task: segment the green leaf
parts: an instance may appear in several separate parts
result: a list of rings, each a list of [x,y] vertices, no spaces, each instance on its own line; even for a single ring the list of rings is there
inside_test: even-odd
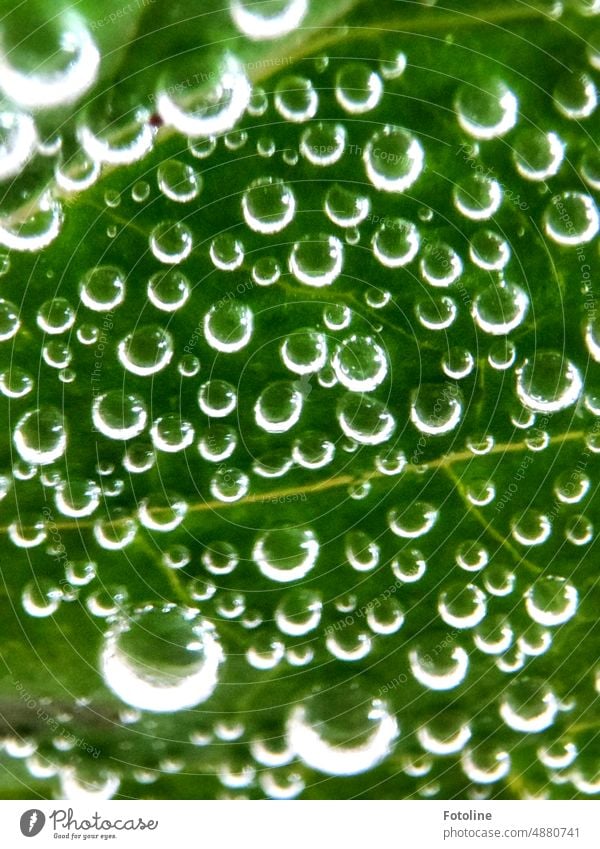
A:
[[[577,798],[598,793],[597,569],[600,326],[596,300],[598,209],[597,27],[591,4],[569,3],[563,14],[514,2],[481,12],[475,2],[436,6],[390,1],[375,9],[356,2],[315,5],[282,39],[256,41],[239,30],[248,23],[211,2],[193,16],[176,4],[104,4],[105,26],[92,4],[76,6],[102,57],[95,80],[76,99],[23,114],[47,141],[5,174],[0,240],[5,249],[0,309],[0,413],[7,438],[1,448],[2,650],[3,797],[69,797],[92,792],[123,798],[418,798]],[[43,57],[43,37],[11,60],[33,76]],[[54,29],[55,5],[30,5]],[[24,13],[14,12],[10,38],[29,26]]]

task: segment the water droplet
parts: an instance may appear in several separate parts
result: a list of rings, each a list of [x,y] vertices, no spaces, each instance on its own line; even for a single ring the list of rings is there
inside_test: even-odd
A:
[[[318,167],[326,167],[334,164],[340,160],[345,150],[347,136],[345,128],[339,123],[324,123],[320,122],[308,127],[302,134],[299,149],[301,154],[312,164]]]
[[[353,314],[350,308],[341,304],[329,304],[324,307],[323,312],[323,321],[327,328],[333,331],[338,331],[347,328],[350,324],[352,320]]]
[[[319,543],[314,533],[310,529],[294,528],[290,527],[268,531],[258,537],[252,551],[252,556],[262,574],[271,580],[279,582],[289,582],[298,580],[305,577],[315,566],[319,552]]]
[[[441,435],[451,432],[459,425],[463,411],[462,393],[456,385],[450,384],[443,386],[432,384],[423,384],[411,393],[410,417],[412,422],[419,431],[428,435]]]
[[[532,359],[526,359],[523,364],[517,371],[516,389],[518,397],[525,407],[534,412],[553,413],[567,408],[572,405],[579,399],[583,386],[581,374],[574,364],[557,352],[549,351],[536,352]]]
[[[160,417],[154,421],[150,430],[153,445],[157,450],[169,453],[176,453],[185,449],[193,442],[195,432],[191,423],[182,419],[177,413],[171,413]]]
[[[339,184],[335,184],[328,189],[325,198],[325,211],[331,221],[341,227],[354,227],[363,221],[369,213],[371,203],[367,197]]]
[[[28,252],[37,252],[51,244],[60,232],[63,220],[63,210],[59,200],[46,193],[39,200],[36,208],[26,220],[16,220],[9,218],[0,219],[0,244],[12,250]]]
[[[516,541],[523,545],[532,546],[540,545],[547,541],[552,531],[552,526],[548,517],[534,510],[527,509],[512,521],[512,534]]]
[[[255,420],[258,426],[268,433],[282,433],[288,431],[299,421],[303,406],[304,396],[295,383],[284,381],[277,381],[269,385],[259,396],[254,407]]]
[[[389,755],[399,733],[398,723],[383,701],[367,697],[358,689],[347,686],[343,688],[315,695],[292,708],[286,726],[287,738],[290,746],[303,763],[309,767],[325,774],[342,776],[358,774],[372,769]]]
[[[3,110],[0,114],[0,179],[4,180],[19,174],[33,152],[37,139],[35,124],[31,116],[23,113]]]
[[[454,202],[458,211],[470,220],[477,221],[487,220],[494,216],[501,206],[503,197],[502,189],[498,181],[486,175],[476,174],[463,180],[454,187],[453,194]]]
[[[18,453],[25,462],[37,465],[46,465],[58,459],[65,453],[67,445],[67,437],[65,420],[62,414],[56,407],[44,406],[35,410],[25,413],[16,424],[13,434],[13,441]]]
[[[485,332],[494,335],[506,335],[521,325],[526,317],[529,307],[529,299],[526,293],[518,286],[508,281],[500,285],[491,284],[476,296],[472,308],[472,314],[478,327]]]
[[[106,312],[111,311],[121,304],[125,298],[125,277],[119,269],[113,266],[97,266],[86,273],[81,282],[79,291],[82,303],[89,309],[99,312]]]
[[[478,745],[475,750],[468,749],[464,750],[461,759],[461,763],[463,771],[469,780],[477,785],[486,785],[495,783],[500,781],[510,773],[511,767],[510,755],[505,751],[497,748],[488,742]]]
[[[583,500],[590,490],[591,484],[590,478],[583,472],[577,469],[570,471],[565,471],[559,474],[554,483],[554,492],[559,501],[566,504],[576,504]]]
[[[414,224],[406,219],[398,218],[389,218],[377,230],[372,238],[373,253],[382,265],[391,268],[401,267],[411,262],[417,254],[420,244],[419,232]]]
[[[26,372],[17,366],[13,365],[9,370],[0,373],[0,392],[6,397],[15,399],[24,397],[31,392],[34,386],[33,378]]]
[[[588,117],[595,111],[598,101],[598,93],[594,82],[587,73],[575,73],[570,72],[562,76],[554,88],[553,96],[554,104],[558,112],[566,118],[579,121]]]
[[[280,38],[296,29],[302,22],[308,10],[308,0],[269,0],[269,2],[255,2],[255,0],[230,0],[230,13],[236,26],[245,36],[254,41],[260,41]]]
[[[36,322],[40,328],[46,333],[51,335],[64,333],[72,327],[75,322],[75,313],[69,302],[65,298],[57,297],[43,303],[39,309],[36,318]]]
[[[336,236],[320,235],[316,237],[306,237],[295,243],[290,254],[289,265],[291,272],[299,282],[314,287],[321,287],[330,285],[335,281],[342,271],[344,256],[342,243]]]
[[[292,457],[293,461],[303,468],[314,469],[322,468],[328,465],[334,457],[335,451],[335,445],[321,434],[313,432],[308,432],[295,442],[292,451]]]
[[[473,355],[469,350],[456,347],[452,347],[444,357],[442,363],[442,369],[445,375],[453,380],[457,380],[465,378],[472,372],[475,365],[475,359]]]
[[[386,355],[383,349],[372,337],[354,334],[342,342],[335,352],[332,361],[332,365],[339,382],[348,389],[354,392],[371,392],[385,380],[388,370],[388,363]]]
[[[457,316],[458,311],[455,301],[446,295],[441,297],[420,301],[416,304],[415,313],[419,321],[426,329],[436,331],[447,329],[453,324]]]
[[[178,203],[187,203],[197,198],[201,189],[202,181],[191,166],[177,160],[168,160],[161,163],[157,172],[158,187],[167,198]]]
[[[470,259],[478,266],[489,271],[501,271],[509,262],[511,255],[511,250],[510,246],[503,236],[491,230],[480,230],[472,238],[470,244]]]
[[[525,595],[525,602],[527,611],[530,617],[537,623],[544,626],[556,626],[568,621],[576,614],[578,603],[578,594],[576,589],[562,577],[548,576],[542,576],[529,588]]]
[[[514,93],[503,81],[493,79],[483,85],[477,86],[471,84],[462,86],[457,93],[455,105],[458,122],[463,130],[473,138],[483,140],[491,139],[503,136],[514,127],[517,121],[518,102]]]
[[[241,499],[247,494],[250,488],[250,480],[248,476],[240,470],[235,468],[220,466],[212,478],[210,484],[210,491],[214,498],[222,502],[228,503],[232,503]]]
[[[451,246],[441,243],[427,245],[424,256],[421,260],[419,265],[421,274],[424,280],[431,285],[437,287],[447,287],[460,278],[463,270],[463,264],[461,258]]]
[[[412,548],[402,550],[393,560],[391,564],[391,568],[394,575],[401,583],[414,583],[420,580],[424,576],[427,566],[424,556],[420,550]]]
[[[284,339],[280,350],[283,363],[293,373],[301,375],[314,373],[321,370],[327,362],[327,341],[324,334],[309,328],[296,330]]]
[[[460,629],[467,629],[475,627],[484,619],[487,610],[485,593],[473,584],[464,585],[457,583],[439,593],[438,611],[442,620],[451,626]]]
[[[55,488],[55,503],[58,510],[62,515],[74,518],[80,518],[92,515],[100,504],[101,489],[94,481],[69,478],[68,481],[62,482]]]
[[[220,234],[213,239],[209,251],[210,257],[213,263],[219,270],[231,272],[240,267],[244,261],[244,248],[243,243],[227,232]]]
[[[202,83],[196,88],[184,85],[177,79],[171,85],[163,84],[157,94],[157,110],[166,125],[170,125],[185,135],[192,138],[217,136],[235,126],[247,107],[250,97],[251,88],[243,67],[238,58],[226,52],[217,59],[209,52],[202,63],[205,70],[201,70],[194,76]],[[205,150],[195,146],[195,150]]]
[[[447,638],[445,643],[441,643],[430,649],[429,645],[420,649],[412,649],[409,653],[409,660],[411,672],[417,681],[429,690],[444,691],[456,688],[466,679],[469,663],[469,659],[467,653],[462,647],[453,645],[451,640]]]
[[[596,235],[600,227],[600,218],[596,204],[590,196],[579,192],[568,191],[553,197],[544,214],[544,228],[548,236],[556,243],[563,246],[576,246],[591,241]]]
[[[338,404],[337,415],[340,426],[345,435],[359,444],[368,445],[378,445],[390,438],[396,428],[396,422],[392,415],[381,402],[366,395],[360,395],[349,393]]]
[[[364,161],[367,175],[371,183],[378,189],[388,192],[403,192],[410,188],[423,171],[425,155],[422,145],[409,131],[398,127],[388,125],[382,130],[375,133],[369,141],[364,152]]]
[[[513,152],[513,157],[517,171],[523,178],[533,181],[543,181],[557,174],[564,159],[565,146],[557,134],[553,132],[544,132],[538,129],[526,129],[519,134],[514,143]]]
[[[239,351],[249,343],[252,337],[254,325],[253,311],[247,306],[240,303],[229,301],[221,301],[211,307],[205,316],[203,325],[206,341],[213,349],[223,353],[234,353]]]
[[[44,618],[53,615],[58,609],[62,600],[63,595],[61,589],[46,578],[39,578],[28,583],[24,589],[21,597],[21,601],[23,608],[27,614],[35,618]]]
[[[192,234],[187,226],[179,222],[171,221],[165,221],[156,225],[151,232],[149,242],[152,253],[157,260],[165,264],[178,264],[185,260],[190,254],[193,246]]]
[[[274,98],[275,107],[280,115],[286,120],[296,123],[302,123],[314,117],[318,107],[318,96],[310,80],[298,75],[289,75],[279,80],[276,86]]]
[[[394,534],[404,539],[415,539],[426,535],[434,526],[439,516],[439,511],[429,503],[421,501],[415,501],[405,506],[392,508],[388,511],[387,518],[390,529]]]
[[[119,342],[117,350],[119,360],[126,370],[138,376],[148,376],[153,375],[165,368],[171,361],[173,353],[173,341],[171,335],[158,325],[149,325],[138,328]]]
[[[139,108],[115,115],[113,103],[105,107],[96,97],[92,108],[86,109],[77,129],[77,137],[84,151],[93,162],[117,165],[128,165],[141,159],[151,150],[154,140],[154,133],[149,121],[148,109]]]
[[[271,234],[279,232],[285,228],[293,219],[296,207],[295,197],[290,187],[281,180],[271,177],[254,180],[242,196],[242,211],[246,222],[253,231],[263,234]]]
[[[339,104],[348,114],[353,115],[363,114],[375,108],[380,102],[383,92],[383,83],[378,74],[370,69],[366,64],[358,62],[351,62],[343,65],[336,75],[335,84],[335,95]]]
[[[507,651],[511,646],[513,642],[514,633],[508,621],[501,615],[491,616],[487,616],[476,628],[473,638],[475,646],[482,652],[489,655],[500,655]]]
[[[321,620],[323,605],[319,595],[312,590],[293,589],[283,597],[275,612],[275,621],[280,631],[288,636],[303,636],[315,630],[318,626]]]
[[[0,341],[6,341],[14,337],[18,332],[20,325],[19,311],[17,306],[13,303],[4,299],[0,299]]]
[[[228,382],[216,379],[213,379],[202,384],[198,394],[198,403],[201,411],[212,418],[221,418],[227,416],[236,408],[237,402],[237,395],[234,386]],[[211,434],[207,438],[207,442],[210,446],[211,440]]]
[[[75,102],[95,83],[99,71],[100,57],[98,49],[81,16],[71,10],[59,19],[56,29],[52,33],[47,27],[47,33],[51,40],[45,55],[28,56],[29,62],[34,62],[32,67],[19,67],[14,60],[16,50],[6,51],[5,47],[0,48],[0,86],[7,97],[23,108],[29,110],[49,109],[66,106]]]
[[[173,312],[185,305],[191,293],[191,287],[188,279],[180,271],[173,269],[152,274],[148,282],[147,292],[150,302],[157,308],[165,312]]]
[[[363,572],[371,571],[378,565],[380,557],[380,549],[376,542],[373,541],[368,534],[363,531],[351,531],[345,535],[345,554],[350,564],[356,571]]]
[[[502,719],[512,730],[524,733],[538,733],[550,727],[553,723],[558,711],[558,701],[547,685],[532,679],[524,678],[510,684],[505,693],[500,704],[499,712]]]

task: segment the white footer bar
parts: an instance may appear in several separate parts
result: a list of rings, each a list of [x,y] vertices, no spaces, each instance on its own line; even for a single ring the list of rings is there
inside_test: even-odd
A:
[[[0,802],[0,844],[8,849],[21,846],[42,847],[72,844],[173,849],[208,846],[220,849],[321,849],[330,845],[349,849],[365,849],[379,845],[394,849],[415,845],[425,849],[501,847],[508,849],[569,849],[598,849],[600,842],[598,831],[599,801],[563,802],[449,802],[431,801],[314,801],[270,802],[181,801],[19,802]]]

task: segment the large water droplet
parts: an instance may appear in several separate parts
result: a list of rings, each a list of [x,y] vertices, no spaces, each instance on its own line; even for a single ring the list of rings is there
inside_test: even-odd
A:
[[[289,744],[301,761],[309,767],[330,775],[355,775],[372,769],[388,756],[399,733],[398,723],[383,701],[367,697],[358,689],[346,687],[343,691],[330,690],[312,697],[291,709],[286,728]]]
[[[230,0],[230,12],[233,20],[238,29],[248,38],[255,41],[267,40],[280,38],[296,29],[303,20],[308,10],[308,0],[268,0],[268,2],[256,2],[256,0]]]
[[[129,616],[119,618],[105,636],[100,660],[101,672],[106,685],[122,700],[133,707],[155,712],[172,712],[192,707],[206,700],[213,693],[218,681],[218,668],[224,656],[212,626],[195,611],[170,605],[148,605],[135,611]]]
[[[500,704],[500,714],[505,723],[513,730],[525,733],[539,733],[552,725],[558,711],[558,702],[555,696],[546,684],[530,679],[526,678],[512,682],[509,686]]]
[[[419,249],[420,241],[419,233],[413,222],[400,218],[390,218],[385,221],[374,234],[372,242],[374,255],[385,267],[396,268],[409,264],[415,257]]]
[[[296,374],[302,375],[314,373],[321,370],[327,362],[327,340],[324,334],[310,328],[296,330],[285,339],[281,346],[281,357],[284,364],[288,369]]]
[[[473,138],[485,140],[503,136],[516,125],[518,104],[516,96],[504,82],[493,79],[481,86],[467,85],[462,86],[457,94],[455,104],[458,121],[463,130]]]

